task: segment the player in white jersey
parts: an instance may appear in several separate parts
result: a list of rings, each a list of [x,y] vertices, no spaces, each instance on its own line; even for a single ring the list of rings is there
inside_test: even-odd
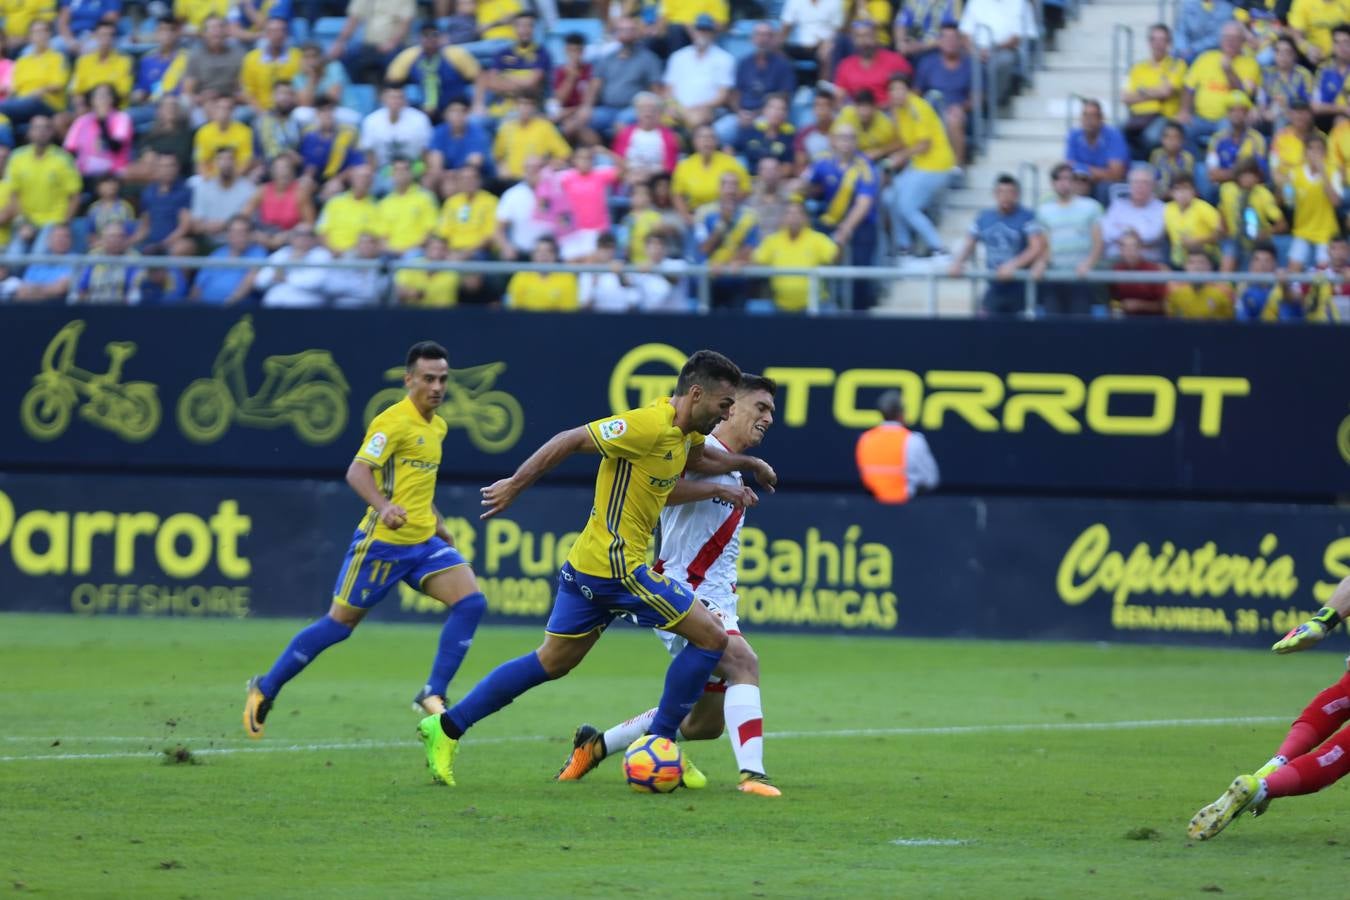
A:
[[[763,762],[763,722],[757,657],[741,633],[737,613],[737,562],[745,509],[759,502],[755,492],[743,483],[740,473],[712,476],[686,473],[670,496],[661,515],[661,547],[655,570],[689,587],[692,593],[721,620],[730,640],[705,693],[680,725],[679,736],[686,740],[715,739],[727,728],[740,773],[739,790],[761,796],[781,796],[781,792],[766,778]],[[774,419],[776,383],[761,376],[744,374],[730,416],[705,440],[724,452],[743,453],[760,443]],[[574,732],[574,747],[557,780],[579,780],[608,755],[622,752],[647,730],[654,715],[653,709],[602,732],[585,723]],[[673,655],[684,647],[683,638],[655,631]]]

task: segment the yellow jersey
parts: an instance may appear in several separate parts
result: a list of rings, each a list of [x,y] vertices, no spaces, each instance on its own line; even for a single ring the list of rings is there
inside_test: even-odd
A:
[[[113,51],[106,59],[100,59],[97,53],[89,53],[81,55],[77,58],[70,86],[71,93],[75,95],[84,95],[97,86],[107,84],[114,88],[118,95],[119,103],[126,104],[133,86],[133,66],[131,57]]]
[[[795,239],[784,229],[769,235],[756,249],[752,257],[754,264],[775,267],[808,268],[832,264],[840,252],[834,241],[824,234],[809,228],[804,228]],[[780,311],[797,312],[807,309],[809,302],[809,282],[805,276],[774,276],[769,280],[774,302]]]
[[[22,96],[40,92],[44,101],[55,110],[66,109],[67,84],[70,79],[70,71],[65,55],[54,49],[40,54],[35,53],[19,57],[14,63],[11,75],[11,95]]]
[[[1273,175],[1277,170],[1290,174],[1302,166],[1304,161],[1305,139],[1299,136],[1290,125],[1275,133],[1270,143],[1269,168]],[[1321,134],[1320,130],[1312,129],[1308,135]],[[1334,149],[1328,140],[1329,158]]]
[[[1173,263],[1180,268],[1184,263],[1188,252],[1182,241],[1207,238],[1204,248],[1211,256],[1217,255],[1219,239],[1223,236],[1222,216],[1217,209],[1205,201],[1195,198],[1184,211],[1175,200],[1166,204],[1164,210],[1164,225],[1170,243]]]
[[[1215,49],[1203,53],[1194,60],[1186,75],[1185,86],[1195,91],[1194,104],[1195,114],[1202,118],[1213,120],[1225,119],[1229,96],[1234,89],[1230,84],[1223,68],[1224,57],[1220,50]],[[1234,58],[1232,68],[1242,86],[1242,90],[1250,95],[1262,81],[1259,63],[1250,56],[1242,55]]]
[[[197,130],[193,140],[193,154],[198,173],[209,178],[215,175],[215,155],[221,148],[230,148],[234,151],[237,174],[242,175],[252,163],[254,142],[253,134],[249,127],[237,121],[233,121],[223,130],[216,121],[208,121]]]
[[[79,194],[82,188],[82,180],[72,157],[64,150],[50,145],[40,157],[31,145],[24,145],[13,151],[9,158],[5,174],[6,181],[17,196],[20,211],[28,221],[39,227],[68,221],[70,200]]]
[[[232,0],[174,0],[173,7],[174,17],[187,22],[192,28],[200,29],[206,18],[215,15],[224,18],[229,15]]]
[[[494,141],[492,151],[500,175],[507,178],[523,178],[525,161],[531,156],[550,157],[561,160],[568,160],[572,149],[553,123],[541,117],[537,117],[524,124],[517,119],[511,119],[501,123]]]
[[[686,434],[674,425],[675,407],[669,398],[660,398],[647,406],[588,423],[586,429],[602,457],[596,479],[594,501],[588,520],[566,559],[580,573],[602,578],[621,579],[646,562],[649,541],[666,501],[685,468],[689,451],[704,444],[704,435],[694,432]]]
[[[447,199],[441,207],[438,233],[444,237],[452,250],[476,250],[495,233],[498,198],[480,189],[472,198],[467,193],[458,193]]]
[[[383,237],[383,221],[376,203],[370,196],[356,198],[348,191],[334,197],[325,204],[316,227],[316,232],[325,242],[328,248],[335,254],[343,253],[355,247],[363,233],[370,233]]]
[[[445,308],[457,305],[458,283],[459,275],[452,271],[432,271],[416,269],[401,269],[394,275],[395,285],[417,292],[416,298],[400,297],[401,305],[429,308]]]
[[[1149,59],[1135,64],[1130,70],[1126,84],[1126,92],[1158,88],[1166,84],[1173,88],[1173,95],[1166,100],[1148,99],[1129,105],[1130,112],[1135,115],[1161,114],[1171,119],[1179,113],[1181,97],[1187,73],[1187,64],[1182,60],[1169,56],[1160,61]]]
[[[13,187],[9,182],[0,180],[0,209],[7,207],[13,196]],[[0,246],[7,246],[12,237],[12,227],[9,223],[0,227]]]
[[[1255,185],[1247,195],[1245,204],[1242,202],[1244,192],[1238,183],[1229,181],[1220,186],[1220,207],[1229,236],[1240,236],[1243,230],[1242,211],[1243,207],[1250,207],[1256,212],[1263,226],[1269,229],[1284,221],[1284,214],[1278,202],[1270,190],[1262,184]]]
[[[1327,164],[1328,168],[1344,180],[1350,164],[1350,120],[1340,119],[1327,137]]]
[[[837,123],[851,126],[856,133],[858,150],[866,155],[893,147],[898,141],[898,133],[894,120],[886,113],[877,111],[868,125],[863,124],[855,106],[849,105],[840,111],[836,119]]]
[[[401,253],[421,245],[438,225],[439,211],[434,197],[426,190],[413,184],[405,193],[390,192],[378,205],[384,235],[389,250]]]
[[[1214,283],[1208,284],[1174,283],[1168,286],[1165,301],[1168,316],[1175,318],[1225,320],[1233,318],[1234,310],[1232,291],[1227,285]]]
[[[670,23],[692,26],[699,15],[708,13],[720,27],[729,23],[730,13],[727,0],[662,0],[659,6],[660,16]]]
[[[1294,193],[1292,234],[1296,238],[1304,240],[1314,245],[1326,244],[1338,231],[1336,204],[1326,195],[1324,187],[1327,181],[1326,172],[1314,178],[1305,166],[1300,166],[1291,173],[1290,180]],[[1333,177],[1330,183],[1338,197],[1342,189],[1338,178]]]
[[[507,307],[515,310],[567,312],[579,309],[577,276],[569,272],[540,273],[536,272],[518,272],[509,280],[506,292]]]
[[[492,22],[511,17],[523,8],[520,0],[480,0],[475,11],[478,28],[483,29]],[[515,40],[516,35],[512,22],[508,21],[503,24],[484,29],[480,37],[483,40]]]
[[[0,0],[0,20],[3,20],[5,36],[11,40],[11,48],[27,41],[28,33],[31,23],[36,20],[43,20],[54,23],[57,16],[58,0]]]
[[[904,107],[893,111],[900,140],[908,147],[927,141],[929,145],[927,150],[910,158],[910,165],[923,172],[946,172],[956,166],[956,159],[947,136],[945,125],[930,103],[912,92],[908,97]]]
[[[402,545],[421,543],[435,535],[436,517],[433,507],[437,474],[442,456],[442,444],[447,432],[446,422],[437,414],[425,420],[410,399],[405,398],[373,418],[356,459],[373,468],[377,486],[386,498],[406,511],[406,522],[400,529],[393,530],[384,525],[374,507],[367,507],[359,528],[375,540]]]
[[[240,73],[241,86],[250,103],[262,110],[272,109],[272,88],[278,82],[293,80],[299,72],[302,55],[298,48],[290,47],[279,57],[270,57],[261,46],[248,52],[242,61]]]
[[[716,201],[718,197],[720,181],[723,174],[732,173],[736,175],[743,193],[748,194],[751,188],[750,178],[744,167],[734,156],[716,150],[706,163],[700,155],[695,154],[678,163],[672,177],[672,193],[684,196],[691,210]]]
[[[1350,5],[1342,0],[1293,0],[1288,16],[1288,24],[1303,33],[1307,38],[1309,43],[1319,48],[1324,56],[1328,56],[1332,50],[1332,29],[1350,19]]]

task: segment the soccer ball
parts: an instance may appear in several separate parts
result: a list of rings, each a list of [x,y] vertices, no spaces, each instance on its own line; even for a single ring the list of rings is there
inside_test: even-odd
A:
[[[626,781],[633,790],[640,793],[669,793],[680,785],[683,767],[682,754],[678,744],[668,739],[648,734],[641,737],[630,745],[624,755],[623,770]]]

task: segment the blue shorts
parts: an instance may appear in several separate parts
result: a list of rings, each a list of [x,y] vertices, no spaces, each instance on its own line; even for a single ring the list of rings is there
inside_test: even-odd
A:
[[[375,540],[358,528],[338,574],[333,594],[335,602],[361,609],[370,609],[380,602],[400,580],[419,591],[427,579],[440,572],[466,564],[458,551],[436,536],[418,544],[402,545]]]
[[[604,578],[579,572],[566,562],[560,572],[556,599],[546,627],[547,634],[563,637],[581,637],[605,628],[620,615],[641,626],[668,629],[686,616],[694,603],[693,595],[661,573],[652,572],[643,564],[621,579]]]

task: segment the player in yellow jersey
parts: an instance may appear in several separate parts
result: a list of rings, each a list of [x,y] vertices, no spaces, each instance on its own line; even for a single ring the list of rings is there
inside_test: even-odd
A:
[[[427,714],[445,710],[445,690],[464,659],[487,604],[472,571],[458,552],[433,499],[447,425],[435,412],[443,398],[449,370],[446,350],[439,345],[425,340],[414,345],[407,353],[405,379],[408,397],[373,418],[361,448],[347,471],[347,482],[367,506],[337,578],[328,615],[299,632],[266,675],[249,680],[243,722],[248,736],[259,739],[279,690],[326,648],[347,638],[368,612],[402,581],[450,607],[428,681],[414,699],[414,707]]]
[[[646,566],[650,536],[672,490],[685,471],[709,475],[748,470],[769,491],[777,481],[773,469],[760,459],[704,447],[704,436],[729,416],[742,375],[734,363],[717,352],[700,350],[681,369],[673,397],[559,433],[528,458],[514,474],[483,489],[484,519],[500,514],[529,486],[574,453],[599,453],[601,457],[590,516],[561,570],[556,598],[540,648],[497,667],[452,709],[423,719],[418,729],[434,781],[453,786],[453,763],[463,732],[538,684],[564,676],[582,660],[616,616],[679,635],[689,642],[668,668],[663,695],[649,731],[673,741],[681,721],[698,700],[727,643],[727,633],[712,613],[681,586]],[[694,787],[692,767],[685,763],[685,783]]]

